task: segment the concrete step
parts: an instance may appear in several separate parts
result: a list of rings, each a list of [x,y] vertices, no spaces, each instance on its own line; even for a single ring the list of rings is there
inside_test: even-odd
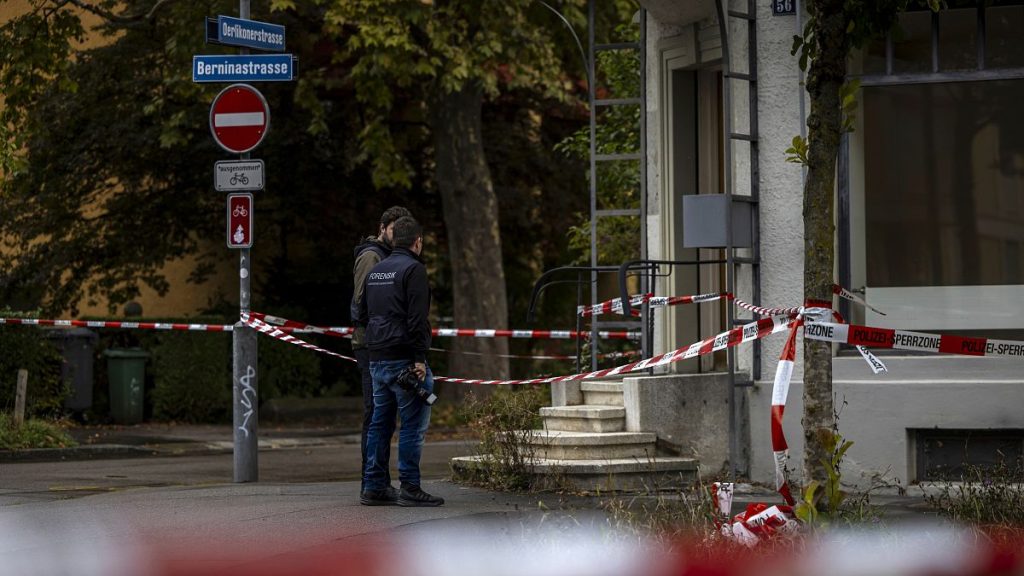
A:
[[[582,382],[581,389],[585,405],[601,405],[624,406],[623,386],[622,382]]]
[[[625,430],[625,407],[617,406],[589,405],[579,405],[577,406],[546,407],[540,408],[540,414],[544,421],[544,429],[555,431],[584,432],[619,432]]]
[[[531,447],[536,457],[545,459],[568,460],[587,460],[633,458],[645,459],[654,455],[656,450],[656,435],[652,433],[624,432],[577,432],[542,430],[524,431],[523,436]]]
[[[690,458],[666,457],[662,458],[639,459],[635,458],[586,460],[535,459],[528,463],[529,472],[533,475],[536,488],[549,488],[594,491],[644,491],[673,490],[693,484],[697,478],[698,461]],[[455,481],[472,477],[481,468],[491,464],[482,455],[452,458],[451,465]]]

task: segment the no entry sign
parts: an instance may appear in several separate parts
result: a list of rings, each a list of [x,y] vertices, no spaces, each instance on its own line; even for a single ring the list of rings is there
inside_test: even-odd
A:
[[[258,146],[266,135],[269,128],[270,117],[267,102],[259,91],[246,84],[234,84],[224,89],[215,99],[210,109],[210,128],[215,141],[226,151],[239,154],[247,152]]]
[[[253,229],[253,195],[248,193],[233,193],[227,195],[227,246],[232,249],[245,248],[250,248],[253,243],[252,233]]]

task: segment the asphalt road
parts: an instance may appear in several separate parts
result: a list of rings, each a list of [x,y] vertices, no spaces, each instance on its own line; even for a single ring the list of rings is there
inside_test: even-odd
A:
[[[124,459],[67,461],[63,462],[21,462],[0,464],[0,507],[32,502],[60,500],[132,488],[202,486],[233,482],[233,455],[227,452],[194,456],[148,457]],[[361,462],[358,443],[338,443],[331,445],[261,450],[259,454],[260,482],[282,484],[324,482],[359,481]],[[448,463],[453,456],[473,454],[472,443],[461,441],[430,442],[424,447],[421,472],[425,480],[446,479],[450,474]],[[393,447],[393,477],[398,478],[394,463],[398,448]]]
[[[425,445],[422,467],[424,489],[447,499],[445,507],[433,508],[367,507],[359,505],[359,451],[357,443],[260,450],[260,483],[233,484],[231,453],[54,462],[0,463],[0,576],[23,576],[59,574],[91,575],[208,574],[195,568],[250,566],[287,558],[286,567],[311,575],[311,551],[334,558],[338,553],[366,552],[365,539],[376,539],[374,550],[387,550],[395,544],[381,544],[393,531],[425,526],[426,536],[436,538],[439,528],[459,530],[463,520],[494,522],[504,534],[520,534],[520,526],[544,524],[550,515],[574,519],[573,512],[552,512],[561,497],[551,496],[547,505],[539,509],[537,496],[516,496],[455,485],[447,481],[449,458],[472,453],[472,445],[463,441],[438,441]]]

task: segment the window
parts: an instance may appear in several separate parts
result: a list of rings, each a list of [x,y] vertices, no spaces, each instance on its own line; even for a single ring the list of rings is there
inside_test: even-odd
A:
[[[1021,462],[1024,445],[1024,430],[974,430],[952,429],[923,429],[912,432],[916,439],[916,480],[923,481],[959,480],[963,477],[969,466],[985,469],[990,469],[1001,464],[1012,470]]]
[[[1024,80],[987,81],[869,87],[864,89],[864,129],[866,284],[873,287],[962,286],[1024,284],[1024,117],[1019,108],[1024,99]]]

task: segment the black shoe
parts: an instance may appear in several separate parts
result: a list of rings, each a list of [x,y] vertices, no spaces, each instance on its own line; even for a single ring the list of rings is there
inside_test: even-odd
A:
[[[382,490],[365,490],[361,492],[360,503],[366,506],[383,506],[395,504],[398,499],[397,491],[393,487],[389,486]]]
[[[444,504],[444,499],[430,495],[422,490],[419,486],[403,486],[400,492],[397,502],[398,506],[411,507],[436,507]]]

